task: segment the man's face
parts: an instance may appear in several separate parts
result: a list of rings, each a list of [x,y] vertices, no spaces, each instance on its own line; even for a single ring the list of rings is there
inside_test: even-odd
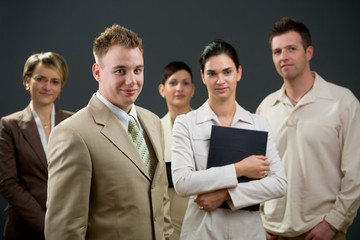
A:
[[[302,39],[299,33],[291,31],[278,36],[275,36],[272,40],[272,55],[274,64],[277,71],[284,79],[291,81],[297,78],[302,76],[305,72],[310,70],[309,62],[312,56],[313,51],[313,47],[309,46],[305,51],[302,43]]]
[[[128,49],[120,45],[113,45],[103,57],[99,59],[99,62],[93,65],[93,74],[95,78],[99,83],[99,93],[110,102],[124,111],[128,113],[131,109],[132,104],[135,102],[142,89],[144,77],[143,76],[144,66],[143,55],[139,48]]]

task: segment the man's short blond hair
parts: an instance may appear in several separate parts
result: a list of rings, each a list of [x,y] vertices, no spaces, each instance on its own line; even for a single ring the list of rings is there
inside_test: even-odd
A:
[[[117,24],[115,24],[110,27],[106,28],[104,32],[100,33],[102,34],[96,38],[93,45],[93,54],[96,62],[99,63],[99,59],[103,57],[107,52],[111,46],[116,45],[120,45],[128,49],[139,48],[142,53],[143,51],[142,44],[142,40],[137,34],[130,30],[124,27]]]

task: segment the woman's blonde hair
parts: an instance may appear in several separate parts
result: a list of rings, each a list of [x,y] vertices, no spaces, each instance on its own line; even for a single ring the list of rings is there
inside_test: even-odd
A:
[[[23,84],[26,89],[26,77],[30,78],[32,75],[34,70],[39,63],[41,63],[50,68],[56,71],[60,75],[61,79],[61,85],[63,88],[65,84],[69,73],[67,64],[65,60],[60,54],[52,52],[47,52],[43,53],[37,53],[30,56],[25,63],[24,67],[23,76]]]

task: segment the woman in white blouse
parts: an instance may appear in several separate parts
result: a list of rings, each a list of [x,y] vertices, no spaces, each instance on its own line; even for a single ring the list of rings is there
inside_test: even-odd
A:
[[[165,147],[165,156],[167,171],[169,181],[169,190],[168,190],[170,201],[170,214],[174,230],[173,234],[171,236],[171,240],[177,240],[179,239],[182,223],[187,206],[188,198],[180,197],[175,191],[173,187],[171,175],[171,159],[172,133],[173,123],[178,115],[185,114],[191,111],[190,102],[195,90],[192,78],[192,72],[190,68],[186,63],[179,61],[174,61],[167,64],[164,68],[162,74],[162,81],[159,87],[159,93],[166,101],[168,112],[165,116],[161,118],[161,123],[164,131]]]
[[[7,217],[4,232],[5,240],[10,239],[28,239],[37,240],[44,239],[44,224],[46,208],[47,188],[48,171],[47,168],[47,159],[46,155],[48,138],[51,130],[59,123],[73,114],[67,111],[62,110],[55,106],[54,101],[59,98],[60,93],[64,87],[68,74],[68,68],[64,58],[57,53],[49,52],[44,53],[38,53],[29,57],[25,63],[23,75],[23,84],[25,88],[30,94],[31,101],[25,109],[1,118],[0,123],[0,192],[8,204],[7,209]]]
[[[242,71],[236,51],[230,44],[222,40],[215,40],[205,47],[200,57],[201,77],[208,91],[209,98],[200,108],[185,115],[178,116],[173,126],[172,173],[175,190],[180,196],[191,196],[183,223],[180,239],[265,239],[265,234],[263,229],[259,211],[242,210],[242,208],[257,204],[267,200],[280,197],[285,194],[287,184],[284,172],[268,122],[263,118],[244,110],[236,101],[236,87],[241,78]],[[233,164],[207,169],[207,163],[211,131],[212,125],[265,131],[269,132],[268,137],[266,156],[253,155],[244,159],[239,159]],[[237,178],[243,176],[256,179],[245,183],[238,183]],[[224,201],[228,204],[230,208],[218,208]]]

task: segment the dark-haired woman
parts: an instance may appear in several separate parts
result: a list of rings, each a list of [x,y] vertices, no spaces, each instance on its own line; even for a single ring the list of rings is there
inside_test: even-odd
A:
[[[190,102],[195,90],[192,78],[192,72],[190,68],[186,63],[179,61],[173,61],[166,65],[162,73],[162,81],[159,87],[159,93],[166,101],[168,112],[161,120],[161,123],[164,130],[165,150],[165,155],[166,165],[168,169],[170,208],[170,213],[174,231],[170,238],[173,240],[179,239],[182,223],[187,206],[188,198],[180,197],[174,190],[171,177],[171,158],[172,136],[172,130],[175,119],[178,115],[185,114],[191,111]]]
[[[178,195],[190,197],[181,232],[181,239],[238,239],[255,240],[266,239],[259,211],[242,210],[242,208],[257,204],[267,200],[283,196],[286,190],[287,184],[284,171],[267,121],[262,117],[252,114],[241,107],[235,100],[237,83],[241,80],[242,70],[235,49],[228,43],[222,40],[215,40],[205,47],[200,59],[201,77],[208,91],[209,98],[201,107],[185,115],[178,116],[173,126],[172,171],[175,189]],[[207,169],[208,152],[212,125],[265,131],[269,132],[268,137],[266,156],[253,155],[229,165]],[[245,183],[238,183],[237,178],[243,176],[256,179]],[[225,201],[230,208],[222,208],[218,207]]]

